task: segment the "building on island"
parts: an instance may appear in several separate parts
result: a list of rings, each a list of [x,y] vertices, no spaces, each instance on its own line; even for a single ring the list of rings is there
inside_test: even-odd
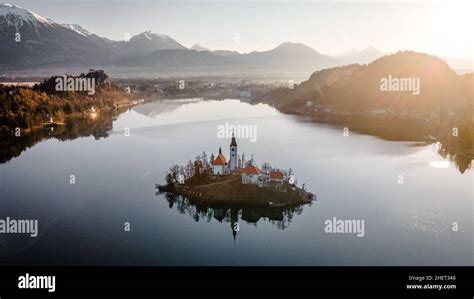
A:
[[[241,169],[241,176],[242,184],[258,184],[258,177],[261,175],[262,171],[258,168],[255,166],[251,165],[247,165],[245,168]]]
[[[230,159],[227,163],[226,157],[222,154],[222,150],[223,149],[219,148],[219,155],[215,159],[211,159],[212,161],[212,169],[214,175],[220,175],[229,174],[238,170],[238,148],[235,137],[233,132],[230,147],[230,156],[229,154]]]
[[[283,186],[285,178],[285,177],[284,173],[280,171],[271,171],[269,175],[269,181],[267,185],[274,187],[276,189],[280,190]]]
[[[222,153],[222,149],[220,147],[219,150],[219,154],[214,160],[212,163],[213,174],[216,175],[223,175],[227,173],[228,173],[227,168],[228,165],[225,157]]]
[[[234,174],[240,174],[242,184],[247,184],[256,185],[259,187],[263,187],[272,186],[278,188],[278,189],[284,185],[285,175],[283,172],[276,170],[266,172],[253,165],[253,161],[251,161],[241,168],[238,152],[238,147],[234,133],[233,132],[231,142],[229,148],[229,162],[223,154],[220,147],[218,156],[214,158],[213,153],[211,156],[212,170],[212,174],[216,176]]]
[[[280,171],[271,171],[269,175],[269,180],[272,182],[280,184],[283,184],[284,178],[284,174]]]
[[[268,186],[269,178],[265,173],[261,173],[258,177],[257,179],[257,183],[258,187],[266,187]]]

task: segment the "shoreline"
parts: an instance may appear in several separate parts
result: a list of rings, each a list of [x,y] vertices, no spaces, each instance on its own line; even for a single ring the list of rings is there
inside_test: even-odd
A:
[[[389,113],[380,115],[368,112],[360,113],[343,113],[339,112],[321,113],[314,113],[283,106],[272,106],[282,113],[288,115],[307,117],[313,122],[317,123],[334,125],[340,128],[346,127],[354,132],[366,135],[375,136],[390,141],[406,141],[434,143],[438,142],[450,150],[453,154],[463,156],[467,158],[474,159],[474,148],[462,148],[453,142],[453,136],[450,136],[450,130],[458,125],[455,120],[425,119],[421,119],[407,114],[393,113]],[[467,133],[474,137],[474,130],[470,129]],[[271,105],[271,102],[260,102]]]
[[[210,185],[187,186],[174,183],[163,185],[156,184],[155,187],[161,192],[169,193],[186,197],[195,202],[214,206],[225,207],[244,207],[267,208],[287,208],[307,204],[317,200],[315,195],[296,187],[295,189],[287,192],[277,191],[267,187],[262,188],[252,185],[242,184],[239,176],[239,180],[235,179],[225,181],[223,185],[219,190],[225,192],[218,192]]]

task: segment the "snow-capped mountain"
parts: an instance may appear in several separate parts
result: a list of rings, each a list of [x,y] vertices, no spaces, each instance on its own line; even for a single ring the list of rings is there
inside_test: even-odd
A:
[[[70,29],[74,31],[83,36],[88,37],[94,35],[79,25],[77,24],[62,24],[63,27]]]
[[[0,4],[0,70],[4,68],[53,67],[63,67],[78,66],[82,67],[113,66],[123,67],[156,68],[217,68],[234,70],[239,69],[268,69],[277,68],[314,70],[344,63],[364,62],[379,54],[375,49],[371,49],[338,57],[331,57],[319,53],[313,49],[303,44],[286,42],[275,48],[267,51],[244,54],[231,51],[211,51],[197,44],[188,49],[172,38],[166,35],[148,31],[139,34],[126,41],[114,41],[99,36],[89,31],[77,24],[59,24],[35,13],[14,5]]]
[[[11,66],[18,67],[41,66],[66,66],[77,65],[94,66],[111,64],[115,60],[121,57],[139,55],[165,49],[187,49],[168,36],[148,31],[133,37],[128,41],[113,41],[99,36],[90,32],[77,24],[60,24],[18,6],[6,4],[0,4],[0,68]]]
[[[178,49],[187,49],[185,47],[170,37],[166,35],[157,33],[151,31],[147,31],[132,37],[129,41],[126,41],[121,43],[120,51],[119,51],[122,56],[135,55],[141,54],[150,53],[161,50]]]
[[[64,64],[71,65],[79,65],[85,62],[95,64],[106,61],[109,57],[109,51],[108,47],[97,43],[94,39],[89,38],[84,32],[78,32],[78,28],[73,28],[70,26],[64,26],[30,11],[17,6],[5,4],[0,4],[0,67],[6,65],[24,66],[37,65],[60,65]]]
[[[334,56],[324,55],[303,44],[286,42],[271,50],[241,54],[235,51],[223,50],[211,51],[197,44],[189,49],[167,35],[147,31],[134,36],[127,41],[115,41],[99,36],[77,24],[61,24],[15,5],[0,4],[0,71],[39,68],[45,69],[59,67],[127,67],[152,70],[166,68],[173,70],[181,69],[204,70],[220,69],[230,71],[252,72],[256,70],[299,71],[313,71],[329,67],[358,63],[366,64],[386,54],[372,47],[362,50],[355,50]],[[472,62],[468,65],[472,68]]]
[[[6,4],[0,4],[0,16],[2,23],[0,23],[3,26],[11,26],[20,27],[26,24],[37,26],[38,24],[49,25],[54,25],[54,22],[41,16],[37,14],[26,10],[14,5]]]

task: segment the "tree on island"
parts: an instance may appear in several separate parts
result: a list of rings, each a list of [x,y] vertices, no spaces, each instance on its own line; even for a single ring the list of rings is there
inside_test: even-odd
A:
[[[177,181],[180,183],[184,183],[182,182],[183,180],[181,179],[185,178],[185,170],[183,166],[181,166],[180,165],[179,170]],[[179,177],[182,176],[181,178]]]
[[[197,175],[201,173],[203,168],[204,167],[202,161],[197,158],[196,158],[193,165],[194,173],[193,175]]]
[[[193,162],[189,159],[187,164],[185,168],[185,180],[187,180],[191,178],[195,173],[195,170]]]
[[[288,172],[288,176],[294,175],[294,172],[292,168],[289,168]]]
[[[178,178],[180,170],[180,166],[176,164],[172,166],[171,166],[168,174],[171,175],[172,181],[175,182],[179,179]]]
[[[205,151],[204,150],[201,156],[201,161],[203,162],[203,166],[207,165],[209,164],[207,155]]]
[[[254,164],[254,156],[252,153],[251,157],[252,158],[248,161],[247,166],[253,166]]]
[[[168,185],[172,184],[174,182],[173,175],[171,173],[167,173],[166,177],[166,181]]]

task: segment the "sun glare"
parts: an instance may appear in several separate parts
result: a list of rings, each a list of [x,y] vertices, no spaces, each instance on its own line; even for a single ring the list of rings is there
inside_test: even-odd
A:
[[[474,12],[474,1],[461,1],[456,4],[446,2],[433,4],[431,8],[431,48],[434,53],[442,53],[447,56],[452,57],[465,57],[465,53],[471,53],[471,57],[473,57],[473,39],[472,28],[474,28],[473,14]]]

